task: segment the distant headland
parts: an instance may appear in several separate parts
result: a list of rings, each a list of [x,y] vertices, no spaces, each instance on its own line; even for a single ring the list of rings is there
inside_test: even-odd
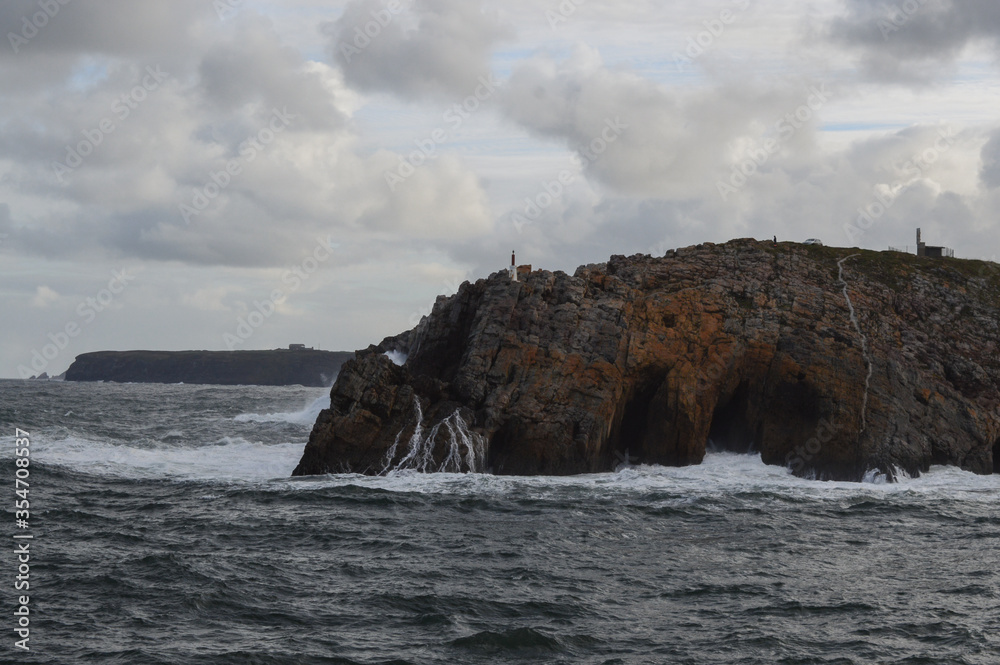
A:
[[[180,383],[226,385],[299,385],[315,387],[326,387],[332,384],[344,362],[354,356],[353,352],[334,352],[317,350],[294,344],[287,349],[251,351],[104,351],[83,354],[77,357],[65,374],[66,381],[93,381],[145,383]]]

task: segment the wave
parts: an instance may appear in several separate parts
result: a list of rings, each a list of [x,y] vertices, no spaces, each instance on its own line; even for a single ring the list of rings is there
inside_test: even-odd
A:
[[[301,410],[293,412],[283,412],[263,414],[247,413],[238,415],[233,418],[234,422],[287,423],[306,426],[312,426],[322,410],[329,407],[330,403],[329,393],[325,392],[322,396],[318,397]]]
[[[164,446],[141,447],[69,436],[60,440],[48,440],[37,436],[32,442],[33,461],[65,467],[77,472],[134,479],[157,479],[244,482],[257,482],[289,477],[302,454],[303,442],[268,444],[227,437],[211,444],[198,446]]]
[[[535,499],[564,496],[581,490],[592,498],[639,500],[648,496],[686,500],[750,494],[764,494],[786,498],[812,500],[890,499],[895,496],[919,495],[989,502],[1000,500],[1000,475],[980,476],[954,467],[934,466],[918,478],[899,477],[898,482],[888,483],[873,473],[866,483],[809,480],[795,476],[785,468],[763,464],[759,454],[716,453],[707,455],[702,464],[683,467],[637,465],[625,467],[613,472],[556,477],[548,476],[521,477],[480,474],[422,473],[410,470],[393,472],[379,477],[345,474],[289,479],[290,483],[307,489],[335,486],[356,486],[385,491],[476,496],[502,495]]]
[[[400,366],[404,365],[408,358],[408,354],[400,351],[395,350],[391,350],[384,353],[395,365]]]
[[[865,483],[818,481],[795,477],[785,468],[765,465],[758,454],[715,453],[707,456],[702,464],[684,467],[633,465],[612,472],[571,476],[497,476],[479,473],[420,473],[412,470],[394,471],[379,477],[345,474],[291,478],[291,473],[303,453],[304,441],[267,443],[226,436],[211,443],[192,446],[189,439],[157,441],[142,445],[80,437],[63,431],[55,436],[36,436],[33,440],[33,459],[87,473],[135,479],[159,479],[264,483],[281,491],[309,491],[337,486],[388,492],[541,500],[574,497],[595,500],[642,502],[658,505],[752,495],[796,501],[843,502],[885,501],[897,498],[955,499],[977,503],[1000,501],[1000,475],[980,476],[954,467],[935,466],[917,478],[901,477],[891,484],[874,475]],[[12,437],[0,437],[6,459],[13,447]],[[316,411],[317,399],[297,417]]]

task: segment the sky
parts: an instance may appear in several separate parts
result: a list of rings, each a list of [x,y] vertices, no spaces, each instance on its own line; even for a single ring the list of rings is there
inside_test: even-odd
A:
[[[268,349],[298,343],[329,350],[357,350],[414,326],[439,296],[506,267],[513,249],[520,263],[572,273],[580,264],[747,236],[875,249],[914,247],[917,226],[927,243],[952,247],[959,257],[993,259],[1000,253],[1000,4],[992,0],[723,0],[696,3],[671,0],[286,0],[3,0],[0,17],[0,377],[63,373],[79,353],[101,350]]]

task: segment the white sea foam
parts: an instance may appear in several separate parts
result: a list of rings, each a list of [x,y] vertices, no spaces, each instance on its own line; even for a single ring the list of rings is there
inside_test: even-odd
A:
[[[910,494],[994,502],[1000,500],[1000,475],[980,476],[953,467],[935,466],[914,480],[900,474],[898,482],[888,483],[874,473],[863,483],[814,481],[793,476],[786,468],[764,464],[759,455],[719,453],[707,455],[702,464],[684,467],[629,466],[615,472],[558,477],[543,476],[533,477],[496,476],[484,474],[422,473],[415,471],[397,471],[387,476],[333,475],[295,480],[290,483],[304,489],[334,486],[356,486],[400,492],[470,495],[507,495],[528,498],[543,498],[570,490],[584,490],[593,497],[641,500],[644,495],[665,493],[681,500],[688,500],[751,493],[821,501],[836,501],[872,498],[876,500]]]
[[[96,475],[143,479],[156,479],[255,482],[288,477],[302,455],[303,442],[268,444],[227,437],[215,443],[196,446],[172,446],[166,445],[143,447],[96,441],[74,437],[52,440],[36,436],[32,441],[33,460]]]
[[[475,496],[505,496],[539,499],[582,491],[594,499],[651,500],[668,503],[745,494],[758,494],[813,501],[887,500],[896,497],[948,498],[991,503],[1000,502],[1000,474],[980,476],[953,467],[935,466],[916,479],[902,475],[892,484],[872,472],[863,483],[815,481],[796,477],[782,467],[764,465],[759,455],[720,453],[707,455],[702,464],[684,467],[628,466],[614,472],[557,477],[546,476],[526,477],[498,476],[479,473],[422,473],[412,470],[395,471],[387,476],[331,475],[293,479],[289,476],[302,455],[304,441],[268,444],[227,437],[201,446],[156,445],[145,447],[71,437],[50,439],[37,435],[32,438],[33,460],[96,475],[130,478],[262,484],[284,491],[307,491],[335,486],[353,486],[397,492]],[[13,448],[13,437],[0,437],[0,444],[8,451]]]
[[[402,366],[406,361],[409,355],[407,354],[396,350],[392,350],[384,353],[396,366]]]
[[[262,414],[250,413],[237,415],[232,419],[237,422],[255,422],[259,423],[280,422],[310,426],[315,422],[320,412],[330,406],[329,392],[325,392],[300,411]]]
[[[410,470],[414,470],[425,473],[444,472],[460,472],[464,469],[472,474],[485,470],[486,460],[486,441],[481,435],[470,430],[458,410],[433,426],[427,436],[423,436],[423,413],[419,400],[414,396],[414,430],[408,442],[406,454],[394,465],[397,452],[405,427],[398,432],[392,445],[384,457],[382,475]],[[434,451],[438,443],[438,435],[443,426],[448,442],[448,454],[441,464],[435,469]]]

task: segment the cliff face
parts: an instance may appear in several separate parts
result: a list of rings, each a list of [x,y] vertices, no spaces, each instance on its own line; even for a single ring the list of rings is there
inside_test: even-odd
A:
[[[145,383],[179,383],[229,385],[297,385],[321,387],[330,385],[346,360],[352,357],[353,353],[306,350],[279,350],[269,351],[243,351],[221,352],[199,351],[166,352],[160,351],[95,352],[79,355],[66,372],[66,381],[103,381]]]
[[[768,464],[788,465],[796,474],[857,481],[870,468],[891,474],[896,466],[914,475],[934,464],[952,464],[977,473],[993,473],[1000,462],[1000,358],[1000,267],[975,261],[925,259],[907,255],[741,240],[668,252],[664,258],[614,256],[607,264],[580,267],[573,276],[536,270],[517,283],[500,273],[461,288],[453,297],[441,298],[417,328],[364,351],[345,364],[331,394],[331,406],[317,420],[295,475],[348,471],[372,474],[398,468],[460,471],[489,469],[498,474],[568,474],[612,469],[623,459],[663,465],[698,464],[709,446],[736,451],[758,450]],[[396,366],[383,352],[393,350],[409,354],[404,366]]]

